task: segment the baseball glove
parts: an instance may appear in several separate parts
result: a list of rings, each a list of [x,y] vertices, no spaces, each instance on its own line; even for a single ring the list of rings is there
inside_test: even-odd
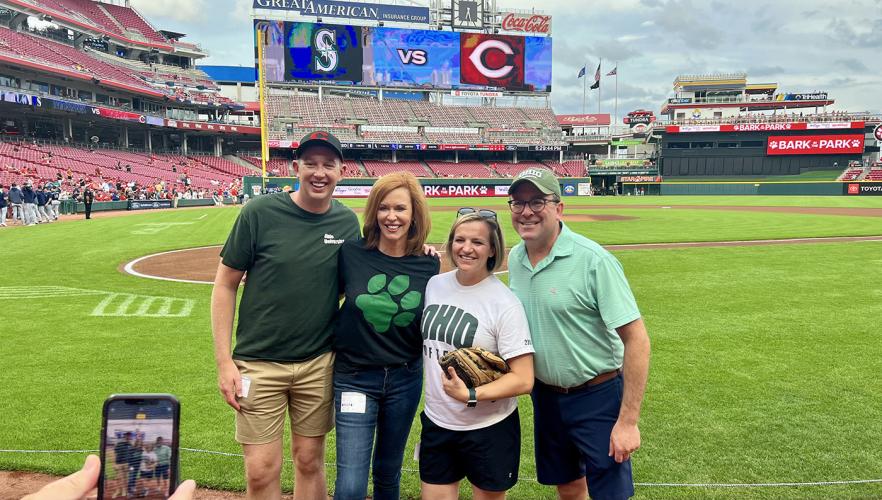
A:
[[[459,378],[463,380],[467,387],[477,387],[495,381],[511,370],[504,359],[480,347],[458,348],[442,356],[439,362],[446,373],[450,365],[454,368]]]

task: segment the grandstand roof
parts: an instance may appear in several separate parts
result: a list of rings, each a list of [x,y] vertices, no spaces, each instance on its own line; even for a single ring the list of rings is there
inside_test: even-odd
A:
[[[230,82],[255,83],[255,71],[254,67],[231,66],[213,65],[198,66],[199,68],[207,74],[214,80],[220,82]]]

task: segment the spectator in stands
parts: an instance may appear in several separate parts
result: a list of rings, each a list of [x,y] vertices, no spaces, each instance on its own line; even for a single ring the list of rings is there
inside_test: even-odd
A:
[[[331,198],[341,174],[342,151],[339,141],[328,132],[316,131],[303,138],[297,150],[300,189],[292,193],[276,193],[259,198],[243,208],[222,251],[211,300],[211,312],[219,390],[228,404],[236,410],[236,438],[244,448],[248,498],[279,498],[282,461],[282,437],[286,412],[291,422],[295,480],[295,498],[324,498],[327,486],[324,471],[325,436],[333,426],[333,376],[332,323],[338,307],[337,255],[342,242],[359,238],[358,219],[351,210]],[[235,350],[231,353],[232,328],[238,289],[247,270],[248,277],[240,304]],[[252,252],[256,245],[277,248],[275,252]]]
[[[373,499],[398,499],[400,495],[400,479],[404,450],[422,391],[422,338],[420,326],[426,283],[441,269],[437,257],[424,255],[424,243],[431,228],[428,208],[422,188],[414,175],[408,172],[395,172],[379,178],[371,190],[364,216],[363,240],[343,243],[338,258],[340,280],[346,299],[338,316],[334,330],[335,340],[334,396],[336,428],[337,472],[334,498],[340,500],[362,500],[367,494],[369,474],[373,458]],[[406,287],[408,303],[402,298],[402,309],[412,311],[399,315],[387,315],[382,311],[389,303],[370,302],[371,285],[379,277],[388,280],[406,279]],[[354,403],[360,411],[349,411]]]
[[[2,185],[0,185],[0,227],[6,227],[7,225],[6,223],[8,207],[7,196],[5,191]]]
[[[37,211],[36,207],[37,199],[37,195],[33,188],[32,182],[29,178],[22,189],[24,220],[23,222],[25,226],[31,226],[37,224]]]

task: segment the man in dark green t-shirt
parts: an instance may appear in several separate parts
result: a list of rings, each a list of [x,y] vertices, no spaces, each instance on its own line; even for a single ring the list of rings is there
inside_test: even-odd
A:
[[[236,410],[236,438],[244,448],[248,498],[278,497],[280,490],[284,420],[287,411],[291,423],[293,460],[295,465],[295,498],[323,498],[327,494],[324,467],[325,434],[333,428],[333,320],[339,301],[337,254],[343,242],[359,238],[359,224],[354,212],[331,198],[342,173],[342,152],[339,141],[330,133],[318,131],[303,137],[297,150],[297,172],[300,186],[296,192],[259,196],[243,208],[222,251],[212,295],[212,323],[219,388],[227,403]],[[235,349],[231,352],[232,325],[235,314],[237,290],[247,271],[247,278],[240,304]]]

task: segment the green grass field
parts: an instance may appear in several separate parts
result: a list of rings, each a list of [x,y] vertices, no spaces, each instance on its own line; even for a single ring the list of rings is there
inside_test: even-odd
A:
[[[618,251],[645,318],[653,344],[652,366],[641,422],[643,447],[634,457],[637,498],[865,499],[882,497],[882,483],[815,486],[721,487],[651,485],[647,483],[777,483],[882,479],[882,421],[879,417],[879,375],[882,371],[882,349],[877,321],[882,315],[882,242]],[[222,243],[239,210],[233,208],[155,212],[0,231],[3,261],[0,393],[0,450],[97,450],[101,405],[108,394],[123,392],[171,392],[182,402],[182,447],[239,454],[233,435],[233,413],[216,392],[209,319],[210,286],[141,279],[118,272],[121,264],[148,253]],[[710,241],[882,234],[882,218],[699,209],[703,206],[766,206],[882,208],[882,199],[839,197],[622,197],[567,200],[566,214],[603,214],[635,217],[625,221],[573,222],[570,227],[604,244],[688,241]],[[206,487],[243,490],[242,458],[183,450],[182,475]],[[99,308],[108,293],[174,298],[193,307],[186,317],[116,317],[112,308]],[[515,499],[555,498],[553,489],[536,484],[532,450],[532,410],[528,397],[520,403],[523,430],[521,480],[508,496]],[[84,454],[41,454],[0,451],[0,469],[68,473],[80,467]],[[434,200],[432,242],[442,242],[454,217],[453,206],[504,207],[502,199],[470,200]],[[403,494],[410,499],[419,495],[417,465],[411,458],[420,428],[413,427],[403,475]],[[508,244],[517,242],[505,212],[500,213]],[[284,487],[291,489],[291,466],[286,462]],[[334,464],[333,444],[329,445],[328,462]],[[332,485],[335,470],[331,464],[327,472]],[[346,201],[357,208],[364,201]]]

